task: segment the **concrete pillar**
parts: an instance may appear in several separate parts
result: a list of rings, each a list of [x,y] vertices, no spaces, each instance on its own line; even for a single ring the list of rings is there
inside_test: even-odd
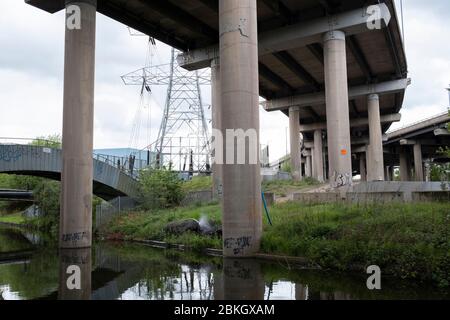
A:
[[[311,178],[312,176],[312,157],[311,152],[306,156],[305,171],[305,176]]]
[[[405,147],[402,147],[400,151],[400,180],[403,181],[409,181],[410,179],[409,164],[409,160],[407,151]]]
[[[367,166],[368,164],[367,173],[367,177],[368,181],[384,181],[384,160],[383,151],[382,132],[380,116],[379,97],[376,93],[368,96],[368,110],[369,132],[369,138],[368,153]]]
[[[246,159],[244,164],[237,164],[236,161],[224,164],[222,172],[223,186],[223,205],[222,203],[224,255],[228,257],[243,257],[250,256],[259,251],[262,229],[261,192],[261,183],[259,159],[259,91],[257,17],[257,5],[256,0],[219,0],[219,7],[221,83],[221,116],[222,130],[228,131],[224,138],[224,153],[226,158],[230,158],[229,153],[236,150],[236,139],[232,136],[228,138],[228,133],[239,129],[250,134],[250,143],[245,143]],[[249,158],[256,158],[256,163],[251,163]]]
[[[59,269],[59,281],[58,300],[90,300],[91,296],[91,279],[92,265],[91,248],[86,248],[82,249],[61,249],[59,253],[60,266]]]
[[[335,187],[351,186],[352,182],[352,170],[351,153],[350,130],[347,73],[346,50],[345,32],[337,31],[330,31],[325,34],[323,38],[324,42],[324,60],[325,70],[326,104],[327,129],[329,168],[329,173],[331,185]]]
[[[308,286],[298,283],[296,283],[295,286],[295,300],[308,300]]]
[[[359,159],[360,165],[360,169],[361,181],[363,182],[367,181],[366,161],[366,157],[364,153],[361,153]]]
[[[301,161],[300,142],[300,120],[299,116],[300,112],[299,107],[291,107],[289,110],[289,118],[290,140],[290,144],[291,166],[293,179],[298,181],[302,179]]]
[[[389,166],[385,166],[385,170],[384,174],[385,178],[385,181],[391,181],[390,174],[390,168]]]
[[[418,181],[424,181],[423,161],[422,158],[422,148],[421,144],[417,143],[414,146],[414,160],[415,176],[415,180]]]
[[[95,55],[96,17],[96,0],[82,0],[74,1],[66,0],[66,6],[75,5],[80,8],[81,18],[81,28],[75,29],[66,27],[65,42],[64,98],[63,107],[62,174],[61,182],[62,192],[61,196],[60,243],[60,248],[77,248],[90,247],[92,242],[92,196],[93,174],[93,126],[94,104]],[[74,13],[68,11],[68,15]]]
[[[211,87],[212,109],[212,127],[215,133],[220,133],[223,137],[221,122],[221,110],[220,106],[221,98],[220,90],[221,86],[220,79],[220,63],[219,59],[214,59],[211,64]],[[222,191],[223,187],[222,182],[222,167],[223,159],[219,159],[219,161],[213,161],[212,166],[213,195],[215,199],[222,199]],[[218,158],[222,158],[222,150],[214,150],[213,158],[217,155]]]
[[[313,175],[313,176],[316,180],[320,182],[324,182],[323,160],[323,151],[322,132],[321,130],[318,130],[314,131],[314,149],[313,153],[314,153]]]

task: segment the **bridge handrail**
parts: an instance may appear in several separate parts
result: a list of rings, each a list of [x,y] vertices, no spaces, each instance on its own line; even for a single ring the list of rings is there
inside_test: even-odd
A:
[[[61,150],[61,148],[55,146],[55,141],[48,140],[44,139],[34,138],[18,138],[4,137],[0,137],[0,145],[13,145],[18,146],[41,147],[45,147],[54,149]],[[106,155],[95,153],[93,153],[93,158],[103,163],[105,163],[113,167],[118,168],[122,172],[131,177],[137,180],[138,174],[138,170],[133,170],[133,172],[127,168],[128,162],[126,161],[119,166]],[[39,144],[31,144],[36,141]],[[23,143],[14,143],[15,141],[21,142]],[[24,143],[25,141],[30,143]],[[7,141],[6,143],[3,141]]]

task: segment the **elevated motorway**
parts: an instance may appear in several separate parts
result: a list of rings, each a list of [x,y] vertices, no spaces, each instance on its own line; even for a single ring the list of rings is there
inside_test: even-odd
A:
[[[449,158],[441,152],[445,148],[450,146],[450,133],[447,126],[450,122],[450,114],[446,112],[420,121],[387,133],[386,140],[384,142],[385,160],[386,172],[396,166],[400,166],[400,176],[403,181],[408,181],[413,180],[422,181],[427,180],[429,165],[434,162],[450,162]]]
[[[382,134],[398,119],[407,85],[407,63],[395,7],[394,0],[238,0],[151,0],[25,0],[30,4],[52,13],[66,8],[68,18],[80,16],[81,28],[66,27],[65,73],[63,143],[64,147],[62,180],[70,180],[63,192],[63,198],[62,235],[81,231],[88,236],[80,241],[60,244],[64,247],[85,247],[91,244],[89,217],[85,217],[84,199],[89,198],[91,174],[85,165],[92,155],[96,19],[97,11],[180,50],[179,63],[189,71],[211,66],[212,82],[212,127],[221,131],[232,129],[254,130],[259,139],[259,96],[266,99],[265,110],[280,110],[289,115],[291,136],[291,163],[295,179],[302,179],[303,172],[302,161],[300,134],[302,126],[310,126],[303,133],[305,140],[312,140],[314,145],[305,156],[310,164],[309,169],[318,180],[329,179],[333,187],[346,189],[352,185],[352,140],[368,138],[368,171],[370,180],[384,179]],[[214,187],[223,198],[223,217],[224,255],[234,257],[249,256],[258,252],[262,229],[260,174],[259,163],[213,165]],[[77,217],[78,224],[68,219],[69,215]],[[250,153],[253,147],[248,145],[246,152]],[[322,152],[326,144],[327,152]]]

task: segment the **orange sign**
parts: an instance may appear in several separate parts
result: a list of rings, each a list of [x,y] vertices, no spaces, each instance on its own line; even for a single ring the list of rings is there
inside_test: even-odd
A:
[[[341,155],[347,155],[347,150],[346,149],[342,149],[341,151]]]

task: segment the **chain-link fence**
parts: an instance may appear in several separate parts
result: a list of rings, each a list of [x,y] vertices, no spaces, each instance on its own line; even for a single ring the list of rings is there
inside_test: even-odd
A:
[[[103,226],[109,222],[115,217],[127,212],[131,209],[135,208],[136,204],[135,200],[129,197],[118,197],[108,202],[104,202],[99,205],[97,205],[96,210],[96,219],[95,226],[97,229]]]

